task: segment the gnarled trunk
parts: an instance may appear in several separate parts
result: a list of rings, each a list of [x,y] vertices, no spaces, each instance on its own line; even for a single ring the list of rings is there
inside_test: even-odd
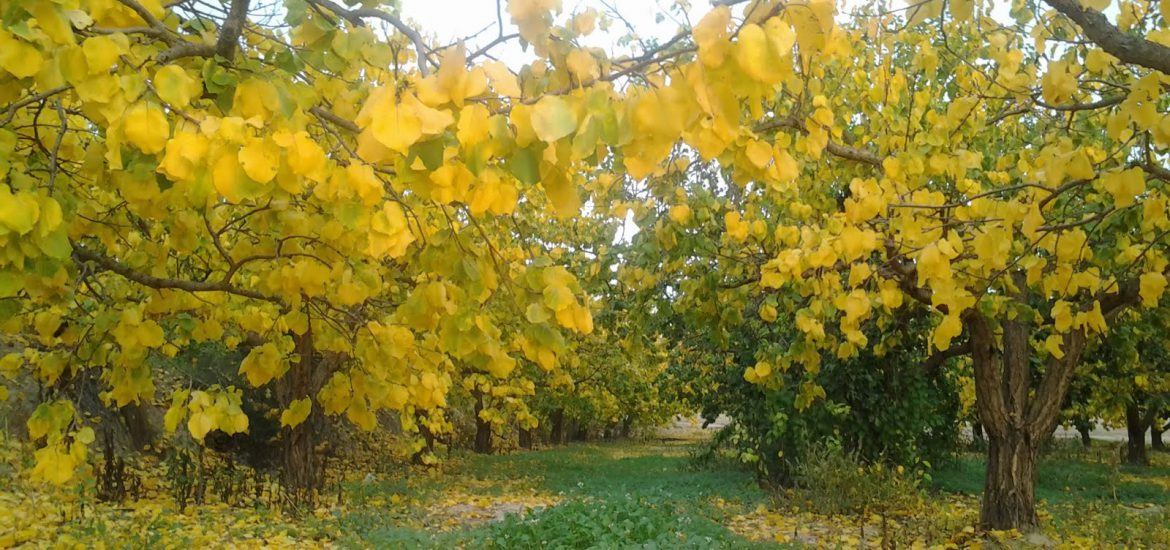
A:
[[[281,435],[282,445],[280,461],[283,484],[297,503],[311,503],[313,492],[321,487],[323,478],[320,457],[316,455],[315,446],[317,439],[315,425],[319,423],[319,407],[313,407],[309,417],[297,426],[285,429]],[[312,330],[310,327],[303,335],[296,335],[296,352],[300,361],[293,363],[276,385],[276,396],[281,407],[287,408],[293,401],[317,394],[328,373],[319,368]]]
[[[1009,525],[1019,529],[1033,528],[1039,524],[1035,510],[1034,473],[1038,446],[1021,430],[1004,437],[993,435],[988,439],[988,461],[981,515],[981,523],[992,528],[1004,528]]]
[[[980,312],[969,310],[962,316],[969,333],[975,376],[978,415],[988,438],[987,472],[980,519],[981,526],[989,529],[1030,531],[1038,528],[1034,492],[1034,475],[1039,443],[1051,435],[1056,426],[1061,408],[1073,377],[1074,368],[1084,348],[1084,332],[1080,329],[1064,334],[1062,341],[1063,358],[1049,357],[1043,377],[1033,391],[1031,359],[1031,326],[1021,317],[1000,321],[998,329]],[[1023,280],[1017,286],[1023,288]]]

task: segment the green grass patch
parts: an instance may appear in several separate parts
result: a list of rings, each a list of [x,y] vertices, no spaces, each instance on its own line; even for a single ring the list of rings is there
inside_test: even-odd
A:
[[[1062,456],[1058,458],[1041,458],[1037,465],[1036,486],[1036,498],[1054,504],[1068,503],[1105,502],[1128,504],[1170,504],[1170,493],[1154,480],[1170,479],[1170,468],[1162,467],[1137,468]],[[933,488],[944,492],[978,495],[982,492],[986,474],[985,457],[974,455],[963,455],[933,471]]]
[[[459,455],[441,476],[417,475],[414,479],[385,481],[346,488],[355,504],[374,502],[390,493],[413,499],[424,507],[443,500],[448,492],[472,493],[476,496],[496,496],[520,489],[561,497],[559,504],[521,516],[511,514],[499,521],[443,532],[420,527],[421,511],[363,506],[336,518],[344,538],[338,542],[348,547],[479,548],[772,548],[776,546],[750,542],[720,524],[731,513],[746,510],[768,500],[749,472],[734,468],[692,469],[685,447],[617,443],[613,444],[575,445],[532,452],[490,456]]]

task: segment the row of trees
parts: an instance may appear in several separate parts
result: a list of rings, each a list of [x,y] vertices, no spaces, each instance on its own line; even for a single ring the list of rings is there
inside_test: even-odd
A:
[[[577,214],[587,173],[576,170],[599,144],[561,139],[578,125],[566,102],[555,97],[534,106],[531,99],[569,82],[571,73],[562,65],[521,76],[458,43],[437,46],[400,21],[392,6],[353,7],[317,0],[275,6],[247,1],[19,2],[8,6],[0,39],[0,308],[4,313],[4,372],[36,407],[26,425],[39,446],[34,476],[58,483],[70,481],[95,436],[84,411],[163,406],[165,428],[203,442],[211,433],[239,434],[265,419],[279,419],[276,436],[284,483],[305,495],[322,483],[317,448],[326,416],[371,431],[385,412],[413,439],[415,458],[428,462],[436,440],[448,439],[458,418],[472,418],[476,448],[487,453],[500,433],[527,433],[541,424],[569,422],[584,430],[653,422],[669,410],[656,391],[661,359],[620,321],[594,326],[618,313],[600,294],[610,259],[604,251],[621,221]],[[209,342],[244,353],[227,375],[202,384],[165,366]],[[551,44],[550,15],[516,5],[511,12],[531,43]]]
[[[631,247],[635,266],[665,260],[645,285],[647,314],[673,313],[690,333],[674,333],[675,351],[711,387],[699,400],[711,414],[731,413],[742,433],[734,434],[746,459],[783,478],[791,443],[834,434],[862,454],[906,457],[899,443],[923,455],[957,433],[952,410],[974,395],[974,418],[988,438],[988,471],[981,516],[987,528],[1034,528],[1034,465],[1041,446],[1057,427],[1073,381],[1097,376],[1118,382],[1093,386],[1094,414],[1119,406],[1136,418],[1137,442],[1155,412],[1144,396],[1166,362],[1152,350],[1140,358],[1132,351],[1165,333],[1145,319],[1162,315],[1167,272],[1166,133],[1166,14],[1150,3],[1123,1],[1116,23],[1077,2],[1014,3],[1009,22],[991,17],[990,4],[917,2],[900,18],[877,3],[861,7],[848,24],[830,25],[828,3],[751,3],[740,23],[718,7],[694,27],[699,64],[730,88],[743,81],[778,82],[778,94],[766,94],[732,148],[711,147],[707,133],[672,151],[676,169],[656,174],[635,188],[649,196],[638,225],[651,228]],[[738,93],[708,82],[704,131],[717,133],[719,98]],[[767,17],[773,13],[792,25],[799,55],[774,57],[767,48],[789,43],[784,26]],[[882,395],[857,395],[851,384]],[[733,34],[738,38],[731,49],[720,39]],[[880,443],[863,440],[876,427]]]
[[[82,0],[76,5],[19,1],[8,10],[0,36],[0,173],[0,304],[7,317],[5,369],[39,379],[47,397],[29,421],[41,478],[68,481],[93,433],[69,403],[69,384],[86,376],[100,379],[105,407],[153,402],[164,383],[149,358],[209,340],[249,350],[238,369],[250,386],[270,389],[280,421],[284,479],[293,488],[315,486],[313,423],[328,414],[368,428],[390,410],[423,451],[435,434],[450,430],[453,402],[471,411],[481,434],[514,421],[525,429],[571,413],[615,421],[660,415],[676,392],[736,415],[766,463],[774,461],[792,430],[818,429],[813,413],[838,417],[844,409],[899,415],[889,429],[857,435],[859,448],[882,440],[890,453],[916,453],[955,424],[934,422],[969,364],[975,410],[990,442],[982,523],[991,528],[1035,527],[1033,477],[1038,444],[1054,430],[1086,352],[1129,309],[1158,307],[1166,287],[1167,205],[1167,13],[1149,0],[1124,0],[1114,21],[1076,0],[1014,2],[1008,17],[993,16],[991,3],[927,0],[899,10],[869,1],[843,21],[831,0],[722,0],[691,25],[685,1],[674,5],[680,32],[665,41],[629,40],[631,52],[608,52],[582,45],[598,24],[596,11],[562,14],[557,0],[510,0],[505,11],[518,34],[499,33],[482,48],[437,44],[377,1],[351,7],[326,0],[289,0],[276,12],[247,1]],[[238,433],[250,425],[238,388],[179,388],[168,397],[167,424],[201,441],[211,431]],[[824,373],[843,372],[908,396],[904,406],[888,408],[871,397],[827,404]],[[534,57],[517,71],[491,57],[493,47],[519,39]],[[630,213],[644,231],[631,243],[613,246],[616,228]]]

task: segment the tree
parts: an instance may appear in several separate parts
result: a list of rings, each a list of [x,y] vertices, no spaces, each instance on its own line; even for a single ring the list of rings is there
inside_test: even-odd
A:
[[[706,232],[712,219],[724,221],[723,243],[699,257],[719,257],[724,282],[768,295],[801,297],[790,311],[805,338],[779,351],[764,371],[749,369],[749,378],[763,385],[795,366],[816,373],[828,353],[847,359],[874,345],[861,328],[873,320],[883,327],[911,300],[930,307],[938,321],[929,342],[935,353],[928,363],[971,354],[980,422],[989,437],[988,473],[980,521],[987,527],[1029,529],[1036,525],[1033,489],[1037,445],[1051,434],[1085,345],[1125,308],[1158,303],[1166,284],[1166,140],[1161,104],[1160,57],[1134,54],[1166,49],[1139,36],[1165,26],[1165,18],[1121,18],[1127,32],[1101,27],[1101,15],[1061,2],[1051,3],[1084,25],[1091,42],[1074,42],[1078,28],[1040,6],[1024,3],[1013,12],[1014,25],[1002,25],[968,3],[953,4],[950,18],[937,17],[943,2],[918,3],[906,21],[871,11],[850,28],[835,28],[816,14],[817,4],[778,7],[787,21],[810,16],[823,27],[794,25],[800,58],[773,57],[765,45],[786,44],[785,25],[763,16],[740,23],[718,8],[694,27],[701,69],[722,75],[721,85],[679,70],[690,84],[698,81],[708,116],[688,141],[687,170],[714,158],[731,174],[722,184],[732,201],[711,205],[705,197],[683,196],[671,211],[680,221],[694,217]],[[719,141],[721,98],[742,96],[728,86],[782,81],[782,93],[764,92],[748,101],[755,123],[730,143]],[[709,304],[713,318],[737,314]]]
[[[296,490],[309,492],[321,482],[309,420],[322,414],[343,415],[361,428],[374,428],[378,409],[398,411],[407,430],[442,429],[451,384],[475,371],[505,387],[516,362],[514,344],[526,331],[542,334],[527,348],[550,370],[560,363],[562,331],[591,331],[589,304],[572,274],[513,245],[515,219],[541,225],[556,214],[536,177],[541,147],[555,140],[543,125],[536,140],[528,123],[522,148],[504,113],[513,101],[521,112],[519,79],[499,63],[470,69],[463,45],[428,46],[387,8],[344,8],[331,2],[289,2],[283,18],[245,0],[227,3],[124,1],[88,4],[75,13],[56,3],[15,3],[0,34],[2,102],[0,213],[0,299],[6,315],[6,337],[24,352],[4,357],[6,369],[27,369],[48,387],[50,396],[30,421],[34,438],[45,438],[35,472],[45,479],[67,482],[91,437],[67,401],[69,380],[85,369],[99,370],[111,408],[155,400],[155,376],[146,357],[154,353],[173,355],[190,342],[217,341],[252,349],[238,368],[252,386],[272,386],[280,408],[285,482]],[[237,388],[178,391],[168,400],[167,429],[185,428],[198,441],[215,429],[231,434],[249,429]],[[576,201],[576,182],[562,175],[557,206]]]
[[[1168,328],[1165,308],[1159,307],[1138,312],[1129,310],[1119,316],[1108,336],[1099,340],[1086,353],[1083,366],[1093,381],[1088,400],[1094,416],[1124,424],[1127,430],[1128,440],[1123,459],[1129,465],[1144,466],[1149,464],[1145,441],[1147,432],[1159,429],[1156,423],[1158,413],[1165,408],[1170,382],[1167,370],[1167,345],[1164,336]]]

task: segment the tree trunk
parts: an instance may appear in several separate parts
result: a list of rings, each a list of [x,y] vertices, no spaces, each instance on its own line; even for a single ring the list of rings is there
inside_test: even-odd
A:
[[[1161,422],[1153,422],[1150,427],[1151,433],[1151,450],[1162,452],[1166,450],[1162,437],[1166,427],[1165,423]]]
[[[533,447],[533,434],[531,429],[520,427],[518,433],[518,443],[520,447],[527,450],[531,450]]]
[[[319,408],[314,406],[309,417],[303,422],[294,427],[284,429],[282,436],[282,454],[280,458],[283,484],[291,493],[295,502],[305,504],[312,502],[313,492],[321,487],[322,476],[320,460],[315,451],[317,436],[313,426],[318,423]],[[317,356],[311,327],[303,335],[294,335],[299,361],[294,363],[276,385],[277,400],[281,406],[287,408],[293,401],[316,394],[324,377],[321,372],[315,372],[317,365]]]
[[[480,414],[484,409],[483,394],[476,392],[476,401],[474,409],[476,426],[475,445],[475,452],[483,454],[490,454],[493,452],[492,445],[492,428],[491,423],[483,419]]]
[[[985,526],[995,529],[1017,528],[1023,530],[1038,526],[1034,494],[1034,469],[1037,452],[1036,446],[1025,433],[1017,432],[1006,437],[990,436],[988,443],[988,462],[981,514],[981,521]]]
[[[1147,424],[1140,408],[1135,403],[1126,406],[1126,424],[1128,440],[1126,450],[1125,463],[1134,466],[1148,466],[1149,462],[1145,444],[1145,433]]]
[[[980,523],[986,529],[1032,531],[1038,527],[1034,498],[1034,475],[1038,444],[1053,433],[1085,342],[1083,328],[1063,334],[1061,346],[1065,356],[1059,358],[1049,356],[1040,383],[1033,388],[1031,336],[1033,329],[1024,317],[1000,320],[998,328],[978,310],[967,310],[962,317],[969,334],[975,376],[977,413],[988,438],[987,470]],[[1015,273],[1017,288],[1027,288],[1022,274]]]
[[[422,411],[415,412],[415,420],[420,434],[424,440],[424,446],[412,455],[411,460],[414,465],[426,465],[425,456],[433,454],[434,450],[435,437],[425,422],[425,415]]]
[[[154,442],[157,436],[157,430],[151,424],[142,406],[137,403],[131,403],[119,409],[123,422],[127,429],[131,447],[138,453]]]
[[[1087,416],[1079,414],[1073,417],[1073,425],[1079,434],[1083,448],[1087,450],[1091,448],[1092,443],[1091,436],[1091,431],[1093,427],[1093,422]]]
[[[563,409],[558,409],[553,412],[551,419],[551,424],[550,439],[552,444],[557,445],[563,444],[565,442],[564,433],[564,413]]]

